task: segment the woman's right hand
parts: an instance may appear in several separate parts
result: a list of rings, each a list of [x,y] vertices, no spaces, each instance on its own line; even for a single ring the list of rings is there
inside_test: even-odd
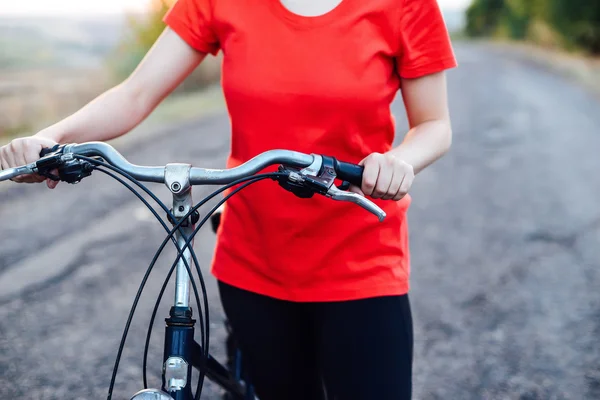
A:
[[[23,166],[34,162],[40,159],[40,153],[43,148],[52,148],[56,143],[55,141],[44,137],[34,136],[20,138],[14,139],[8,144],[0,148],[0,170]],[[54,189],[59,183],[36,174],[30,175],[23,175],[13,178],[13,181],[21,183],[37,183],[46,181],[49,188]]]

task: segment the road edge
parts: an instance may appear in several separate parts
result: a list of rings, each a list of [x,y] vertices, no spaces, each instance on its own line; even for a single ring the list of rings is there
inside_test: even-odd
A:
[[[455,41],[466,43],[474,43],[485,46],[492,51],[503,52],[515,58],[520,61],[562,76],[581,86],[583,86],[595,95],[600,97],[600,57],[593,57],[561,50],[544,48],[534,44],[526,42],[521,42],[497,39],[476,39],[462,38]]]

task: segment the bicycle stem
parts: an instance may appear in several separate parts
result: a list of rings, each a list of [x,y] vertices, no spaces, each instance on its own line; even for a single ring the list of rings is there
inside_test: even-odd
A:
[[[165,166],[165,184],[172,193],[173,197],[173,205],[172,212],[175,218],[183,218],[189,213],[193,206],[190,179],[191,164],[186,164],[172,163]],[[186,248],[176,267],[176,274],[175,307],[189,307],[190,283],[190,278],[187,272],[186,265],[192,265],[191,254],[188,248]],[[190,220],[182,224],[182,228],[176,232],[176,238],[180,248],[184,248],[187,238],[193,233],[195,221],[190,216]],[[193,239],[189,244],[193,246]]]
[[[192,310],[189,305],[190,291],[190,278],[185,264],[192,265],[192,260],[190,248],[193,244],[193,238],[189,247],[185,249],[176,266],[176,283],[174,303],[166,323],[165,347],[163,373],[163,389],[175,396],[175,400],[191,398],[192,344],[194,340],[194,321],[192,317]],[[191,210],[193,206],[190,179],[191,164],[184,164],[175,163],[165,165],[165,184],[172,194],[173,202],[172,214],[177,219],[184,218]],[[179,248],[184,248],[188,238],[192,235],[197,220],[193,213],[181,226],[175,235]],[[178,220],[170,222],[177,224]]]
[[[195,225],[200,219],[197,211],[192,212],[193,206],[190,179],[191,166],[187,164],[168,164],[165,168],[165,183],[173,196],[173,208],[168,220],[179,229],[175,232],[178,247],[183,250],[178,256],[176,266],[176,285],[174,305],[170,309],[169,316],[166,320],[165,332],[161,392],[153,389],[138,392],[133,399],[143,400],[156,399],[192,400],[194,398],[191,387],[192,373],[193,368],[206,372],[206,376],[228,390],[234,400],[253,399],[253,391],[238,382],[238,378],[232,375],[211,356],[205,356],[203,347],[194,340],[195,322],[192,309],[189,305],[191,279],[186,264],[191,265],[192,261],[191,252],[195,230]]]

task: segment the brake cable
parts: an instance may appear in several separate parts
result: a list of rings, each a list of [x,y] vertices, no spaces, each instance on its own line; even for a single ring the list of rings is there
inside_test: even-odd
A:
[[[209,334],[208,304],[205,285],[196,255],[190,245],[199,230],[219,207],[231,197],[251,184],[267,178],[277,178],[286,174],[278,173],[263,174],[242,178],[219,189],[207,196],[188,212],[170,232],[163,221],[156,212],[135,189],[113,174],[96,167],[96,169],[112,177],[124,185],[138,197],[149,209],[169,234],[162,243],[146,273],[134,302],[122,339],[114,369],[109,390],[109,399],[111,398],[119,362],[134,313],[150,273],[169,239],[174,240],[173,236],[183,222],[199,208],[220,193],[240,183],[247,182],[246,184],[236,189],[217,204],[198,225],[192,235],[187,238],[184,246],[180,250],[175,240],[174,242],[178,250],[178,255],[163,285],[160,296],[155,306],[149,328],[144,353],[144,365],[143,370],[144,388],[147,388],[146,370],[147,356],[151,334],[151,328],[161,299],[169,279],[184,251],[188,248],[190,249],[202,284],[202,291],[205,307],[205,317],[202,321],[206,327],[201,323],[202,339],[204,356],[208,357]],[[105,167],[117,172],[130,180],[151,196],[158,205],[169,214],[170,210],[147,188],[124,171],[111,165],[92,158],[81,156],[76,157],[97,165]],[[194,288],[200,316],[202,315],[197,290],[193,276],[184,257],[183,259]],[[201,369],[195,398],[198,400],[201,393],[204,375]],[[205,330],[207,334],[203,335]]]
[[[146,374],[147,358],[153,323],[169,280],[180,258],[183,260],[194,290],[200,320],[201,340],[205,359],[209,354],[209,312],[206,288],[197,257],[191,243],[201,227],[205,224],[215,211],[230,198],[253,183],[269,178],[279,181],[279,184],[299,197],[312,197],[298,191],[299,187],[285,187],[283,178],[291,178],[290,174],[295,172],[280,166],[279,172],[253,175],[248,177],[242,178],[220,188],[207,196],[189,211],[170,231],[165,222],[148,202],[130,185],[115,175],[99,167],[107,168],[122,175],[140,188],[154,200],[166,213],[171,222],[177,221],[167,206],[161,201],[144,185],[122,170],[98,159],[77,155],[72,155],[66,160],[60,160],[68,166],[68,183],[74,183],[91,174],[92,170],[97,170],[110,176],[122,184],[138,197],[152,213],[168,234],[159,248],[145,274],[134,300],[122,337],[114,367],[107,399],[111,400],[120,360],[133,317],[145,285],[156,262],[169,240],[172,240],[178,251],[177,257],[168,273],[154,307],[148,330],[144,349],[143,370],[144,389],[148,387]],[[180,229],[181,225],[197,211],[200,207],[220,193],[236,185],[246,183],[235,189],[221,200],[210,211],[194,230],[188,238]],[[184,255],[185,249],[189,249],[201,283],[205,310],[204,319],[196,285],[192,272]],[[205,375],[201,368],[195,398],[199,400]],[[186,242],[181,250],[174,235],[177,231],[181,232]],[[87,161],[78,165],[73,164],[74,158]],[[47,171],[45,175],[55,180],[59,178]],[[51,164],[49,159],[44,166],[48,171]],[[52,161],[59,162],[55,155]],[[62,179],[65,172],[60,170]],[[307,186],[306,190],[316,190]]]
[[[126,340],[136,308],[146,283],[160,253],[158,253],[143,278],[133,303],[124,331],[117,355],[109,389],[108,399],[111,399],[118,368]],[[128,184],[113,174],[96,167],[97,170],[106,174],[112,177],[121,183],[136,195],[149,209],[169,234],[165,240],[165,245],[171,238],[178,249],[179,255],[185,250],[179,250],[178,244],[174,239],[174,233],[179,229],[178,224],[171,233],[168,227],[156,212],[140,194]],[[183,258],[193,288],[199,315],[201,321],[200,325],[201,331],[201,342],[204,342],[205,332],[208,328],[208,318],[202,318],[202,310],[200,306],[200,301],[196,284],[186,259]],[[194,250],[191,247],[190,252],[197,269],[199,270],[199,264]],[[206,305],[208,303],[205,286],[203,284],[203,297]],[[145,190],[147,194],[155,197],[145,186],[137,182],[140,187]],[[156,198],[154,200],[165,209],[165,205]],[[202,274],[199,272],[201,281],[203,283]],[[136,182],[133,178],[128,177],[132,182]],[[115,168],[118,172],[122,172]]]
[[[143,290],[156,261],[154,259],[152,264],[147,270],[133,303],[122,338],[115,363],[109,389],[108,399],[111,399],[120,360],[129,329]],[[165,244],[171,238],[181,256],[184,250],[180,250],[178,245],[173,236],[185,219],[182,219],[170,232],[168,227],[150,204],[134,189],[128,184],[113,174],[100,168],[94,168],[114,178],[126,187],[140,199],[148,208],[169,234],[165,240]],[[142,184],[124,171],[107,163],[91,158],[77,155],[76,157],[96,165],[100,165],[110,169],[124,176],[143,190],[169,215],[170,211],[153,193]],[[196,284],[186,259],[183,258],[193,288],[199,315],[201,321],[200,325],[201,333],[201,342],[205,342],[205,333],[208,329],[208,318],[202,318],[202,310],[200,306],[200,301]],[[190,252],[192,256],[201,280],[203,291],[203,296],[206,312],[208,309],[208,301],[202,275],[199,268],[199,264],[193,247]],[[88,169],[88,176],[92,171]],[[201,386],[200,380],[197,387]],[[207,356],[209,350],[205,350]]]
[[[148,278],[153,268],[154,264],[153,262],[152,265],[148,268],[146,273],[138,290],[138,295],[136,297],[132,306],[132,311],[126,325],[124,333],[124,339],[122,336],[122,347],[124,347],[124,343],[136,308]],[[201,335],[201,341],[204,341],[205,326],[208,325],[202,317],[203,313],[200,307],[200,301],[196,284],[188,267],[188,273],[191,277],[191,281],[195,296],[199,314]],[[128,184],[118,177],[111,173],[100,168],[95,169],[110,176],[122,184],[137,195],[138,193]],[[120,361],[121,354],[123,349],[120,348],[115,366],[118,370],[118,365]],[[143,378],[144,384],[144,388],[147,388],[146,373],[144,368]],[[174,238],[172,233],[167,237],[167,241]],[[160,218],[156,212],[152,209],[154,216],[158,219]],[[165,223],[163,226],[168,233],[169,233],[169,230]],[[137,197],[146,203],[144,198]],[[147,204],[145,205],[150,209],[151,205]],[[203,297],[206,296],[204,290]],[[196,253],[192,253],[194,257]],[[184,257],[184,262],[186,261]]]
[[[200,221],[195,230],[186,241],[186,242],[183,248],[184,252],[200,229],[208,220],[213,213],[224,203],[231,197],[252,184],[271,177],[271,176],[256,176],[249,177],[251,180],[233,191],[216,204],[207,214],[202,221]],[[178,254],[178,259],[173,263],[167,277],[164,282],[154,307],[150,322],[144,349],[143,371],[145,376],[149,344],[152,332],[152,328],[158,309],[161,300],[168,283],[170,277],[174,271],[180,256]],[[197,391],[197,395],[201,393],[201,385],[200,382]],[[201,376],[204,376],[204,371],[200,371]],[[199,396],[194,399],[199,400]],[[208,342],[205,347],[208,348]],[[248,180],[245,177],[244,180]],[[195,207],[196,209],[200,207]]]

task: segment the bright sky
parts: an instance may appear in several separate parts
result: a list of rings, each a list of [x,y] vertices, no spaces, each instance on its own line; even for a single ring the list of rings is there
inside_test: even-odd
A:
[[[149,2],[149,0],[0,0],[0,15],[13,14],[29,15],[38,14],[51,14],[55,15],[74,14],[85,15],[104,14],[121,13],[125,11],[136,11],[143,10]]]
[[[40,14],[82,14],[87,15],[102,14],[121,13],[125,11],[143,11],[150,0],[0,0],[0,15],[15,14],[27,15]],[[439,4],[445,8],[461,8],[469,4],[471,0],[438,0]]]

